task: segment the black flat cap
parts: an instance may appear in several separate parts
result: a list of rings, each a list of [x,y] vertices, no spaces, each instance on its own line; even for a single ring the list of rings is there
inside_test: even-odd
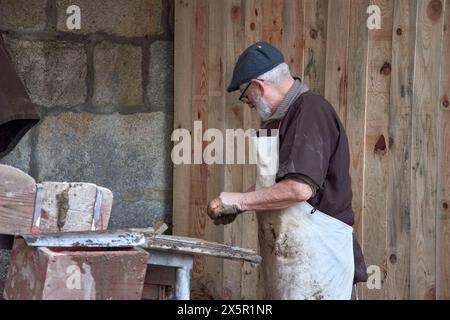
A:
[[[240,56],[234,68],[232,80],[227,89],[228,92],[230,92],[238,90],[242,84],[246,83],[271,70],[275,67],[284,62],[283,54],[277,49],[268,43],[266,42],[257,42],[246,49]]]

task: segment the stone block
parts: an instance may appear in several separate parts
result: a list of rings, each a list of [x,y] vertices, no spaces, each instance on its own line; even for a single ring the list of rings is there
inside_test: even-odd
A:
[[[109,226],[113,229],[117,229],[129,227],[142,228],[149,227],[160,221],[164,221],[167,225],[171,225],[171,202],[167,201],[154,201],[139,200],[137,201],[115,201],[113,206],[111,218]]]
[[[100,107],[121,106],[139,106],[143,105],[142,77],[141,65],[142,59],[142,51],[140,47],[130,45],[116,44],[108,41],[104,41],[95,46],[94,57],[94,85],[93,104]]]
[[[8,265],[9,258],[10,254],[10,250],[2,249],[0,249],[0,293],[2,293],[4,289],[4,285],[6,280]],[[2,299],[2,295],[0,295],[0,300]]]
[[[27,31],[39,31],[44,29],[46,24],[46,6],[47,0],[0,0],[0,30]]]
[[[38,172],[37,181],[86,181],[108,188],[113,192],[114,201],[109,228],[122,227],[148,227],[160,220],[167,221],[166,216],[170,214],[167,203],[171,203],[172,177],[172,164],[170,156],[171,146],[170,136],[173,125],[172,118],[161,112],[126,115],[115,114],[109,115],[96,115],[88,113],[75,113],[70,112],[46,117],[38,126],[38,142],[36,146],[35,163]]]
[[[172,112],[174,108],[173,106],[174,102],[174,55],[173,42],[169,41],[156,41],[151,45],[150,50],[149,81],[147,85],[147,99],[154,110],[163,110],[167,112]]]
[[[31,129],[21,140],[11,152],[0,160],[0,164],[10,165],[19,169],[29,174],[30,173],[31,153],[31,137],[34,133],[34,129]]]
[[[36,104],[48,107],[54,107],[56,106],[67,107],[79,105],[85,103],[87,91],[86,86],[86,75],[87,69],[86,64],[87,58],[83,45],[64,41],[38,41],[20,40],[7,38],[6,44],[11,55],[16,69],[29,93],[32,102]]]
[[[60,31],[71,32],[85,34],[97,32],[102,32],[119,36],[130,37],[141,37],[153,34],[158,34],[162,32],[161,24],[162,0],[135,0],[131,1],[127,0],[94,0],[78,0],[75,2],[71,0],[59,0],[57,3],[57,13],[58,17],[57,28]],[[68,7],[73,4],[80,6],[81,16],[81,30],[68,30],[66,23],[67,19],[70,15],[66,13]]]

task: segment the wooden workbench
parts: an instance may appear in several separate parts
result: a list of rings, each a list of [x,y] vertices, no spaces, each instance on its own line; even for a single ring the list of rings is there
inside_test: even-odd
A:
[[[252,250],[230,246],[198,239],[183,237],[164,235],[146,235],[146,242],[143,247],[150,253],[148,264],[151,266],[159,266],[163,267],[176,268],[175,285],[174,299],[181,300],[188,300],[190,297],[190,273],[195,255],[203,255],[226,259],[240,260],[256,264],[261,263],[261,257]]]

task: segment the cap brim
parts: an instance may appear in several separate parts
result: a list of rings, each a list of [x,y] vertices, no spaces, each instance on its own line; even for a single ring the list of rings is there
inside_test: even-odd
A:
[[[239,86],[235,84],[232,83],[228,86],[227,91],[229,93],[230,93],[238,90],[239,88]]]

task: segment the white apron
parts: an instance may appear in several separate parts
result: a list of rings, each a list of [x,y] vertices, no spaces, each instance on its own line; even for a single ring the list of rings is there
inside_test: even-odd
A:
[[[352,227],[314,208],[305,201],[294,205],[284,210],[257,212],[259,228],[259,239],[264,279],[265,298],[277,300],[286,299],[351,299],[354,271]],[[260,137],[253,139],[253,147],[257,146],[257,171],[256,190],[275,184],[275,177],[278,167],[278,137]]]

